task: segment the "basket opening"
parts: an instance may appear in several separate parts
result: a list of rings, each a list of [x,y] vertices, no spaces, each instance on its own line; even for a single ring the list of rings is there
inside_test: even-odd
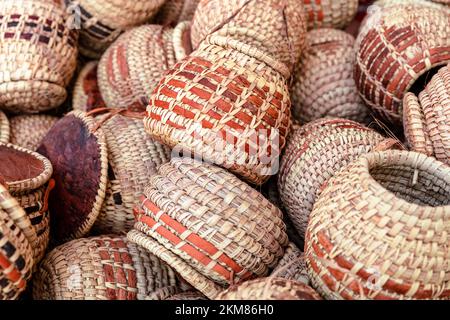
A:
[[[34,178],[38,176],[43,172],[45,168],[43,163],[38,159],[31,155],[25,152],[19,151],[5,145],[0,145],[0,175],[6,183],[11,183],[19,181],[28,180]]]
[[[442,66],[438,66],[429,70],[423,74],[414,82],[409,91],[413,93],[417,96],[426,88],[427,84],[431,81],[432,77],[436,74]]]
[[[393,165],[389,166],[380,166],[370,169],[371,176],[382,186],[393,193],[398,197],[410,203],[413,203],[418,205],[436,207],[450,205],[450,197],[448,197],[448,191],[450,188],[450,183],[431,172],[425,170],[417,169],[417,174],[414,167],[399,165]]]

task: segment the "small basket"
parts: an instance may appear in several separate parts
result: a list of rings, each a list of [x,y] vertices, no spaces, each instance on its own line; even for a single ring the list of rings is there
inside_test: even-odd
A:
[[[439,67],[450,62],[450,14],[435,5],[427,5],[427,2],[410,2],[401,3],[385,3],[370,11],[362,27],[356,42],[357,60],[354,76],[358,89],[363,99],[369,107],[380,116],[393,123],[400,125],[402,120],[402,100],[407,92],[419,93]]]
[[[181,276],[209,298],[213,299],[225,287],[233,283],[238,283],[248,279],[267,275],[284,253],[284,248],[288,243],[281,211],[274,206],[259,193],[228,172],[218,167],[186,158],[172,158],[171,162],[160,167],[158,176],[153,177],[141,200],[141,205],[136,215],[135,230],[128,232],[128,239],[142,246],[165,261],[179,272]]]
[[[46,135],[51,128],[59,119],[59,118],[53,116],[43,115],[24,115],[20,116],[15,116],[10,119],[10,143],[30,150],[35,151],[40,145],[42,140]]]
[[[190,287],[181,280],[173,270],[158,259],[136,245],[128,241],[125,237],[101,236],[74,240],[56,248],[47,255],[35,277],[33,284],[33,298],[39,300],[132,300],[163,299],[184,290]]]
[[[258,49],[275,60],[285,65],[291,71],[298,60],[304,46],[306,33],[306,21],[304,7],[299,0],[287,0],[283,1],[275,0],[260,1],[246,0],[207,0],[199,3],[192,22],[191,37],[194,48],[198,48],[202,42],[211,34],[215,34],[241,42]]]
[[[278,264],[276,268],[272,271],[271,276],[272,277],[282,278],[303,283],[310,286],[310,281],[304,253],[293,243],[291,242],[286,249],[284,255]]]
[[[0,23],[2,27],[0,49],[1,54],[0,59],[8,62],[3,65],[0,83],[0,109],[13,113],[35,113],[55,108],[62,104],[67,96],[66,88],[76,68],[78,30],[70,28],[67,15],[56,1],[40,0],[22,0],[20,1],[0,1],[0,8],[1,15]]]
[[[0,112],[0,143],[8,143],[10,138],[10,124],[8,119],[6,115],[1,111]]]
[[[33,229],[30,221],[25,212],[11,195],[2,183],[0,183],[0,284],[0,300],[10,300],[17,299],[21,292],[25,290],[27,281],[31,276],[34,261],[33,254],[33,250],[26,234]]]
[[[160,82],[152,95],[145,122],[147,132],[157,139],[181,152],[199,157],[228,169],[254,184],[261,184],[276,172],[280,150],[285,144],[285,140],[290,124],[290,99],[286,79],[289,75],[287,68],[262,52],[243,43],[219,36],[212,36],[187,58],[176,64]]]
[[[367,108],[360,97],[353,78],[353,70],[355,62],[354,39],[350,34],[340,30],[324,28],[308,32],[306,39],[306,48],[294,73],[294,82],[291,88],[291,95],[294,117],[303,123],[305,123],[328,116],[348,119],[360,122],[368,122],[369,116]]]
[[[298,233],[303,239],[311,211],[323,184],[340,170],[361,155],[378,148],[388,148],[389,144],[384,146],[385,141],[395,143],[393,139],[387,140],[377,132],[350,120],[329,118],[317,120],[306,125],[291,135],[281,161],[278,185],[282,202]]]
[[[156,25],[146,25],[135,28],[123,34],[105,53],[100,61],[98,68],[98,83],[102,97],[109,108],[126,108],[135,110],[144,111],[149,101],[150,94],[167,71],[175,65],[177,58],[181,59],[190,53],[190,43],[185,43],[184,33],[189,31],[189,23],[183,23],[178,26],[182,32],[175,33],[174,29]],[[176,57],[176,53],[181,53],[180,57]],[[185,55],[181,54],[185,49]]]
[[[138,1],[120,0],[64,0],[66,6],[66,10],[75,16],[75,22],[81,25],[80,40],[80,52],[89,58],[98,59],[101,55],[108,47],[122,32],[131,27],[146,23],[155,15],[165,0],[142,0]]]
[[[108,155],[105,136],[101,128],[97,129],[93,118],[80,111],[73,111],[57,122],[51,129],[38,148],[38,152],[47,157],[53,165],[56,187],[49,199],[49,206],[52,217],[51,223],[52,239],[55,243],[59,243],[85,236],[91,228],[100,212],[105,196],[108,178]]]
[[[308,30],[323,28],[331,28],[344,29],[352,21],[358,10],[358,0],[323,0],[317,1],[303,0],[308,22]]]
[[[306,238],[306,258],[313,286],[326,299],[450,299],[449,237],[450,231],[450,168],[433,158],[414,152],[391,150],[391,151],[370,153],[361,157],[330,180],[316,203],[312,212]]]
[[[105,108],[106,104],[103,99],[101,95],[98,83],[97,73],[98,67],[98,61],[91,61],[86,64],[81,71],[78,77],[74,88],[72,104],[74,110],[80,110],[78,111],[88,112],[100,108]]]
[[[157,14],[155,18],[155,23],[161,25],[176,26],[178,23],[192,20],[196,9],[200,0],[172,0],[170,1],[166,1]]]
[[[217,297],[217,300],[298,300],[322,300],[318,293],[308,286],[303,283],[280,278],[263,278],[242,283],[242,284],[234,286],[223,292]]]
[[[405,135],[406,135],[409,145],[413,151],[420,152],[434,157],[450,166],[450,65],[440,69],[427,86],[417,97],[412,93],[405,94],[403,111]]]
[[[49,160],[43,156],[30,150],[11,144],[0,144],[0,178],[12,196],[15,197],[19,204],[25,211],[31,223],[31,230],[23,230],[34,252],[34,259],[37,264],[42,258],[49,242],[50,224],[50,215],[48,209],[48,199],[50,192],[54,186],[54,181],[50,180],[53,170],[52,166]]]

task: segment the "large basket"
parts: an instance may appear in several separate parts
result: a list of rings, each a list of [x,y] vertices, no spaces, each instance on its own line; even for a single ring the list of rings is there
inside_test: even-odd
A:
[[[53,116],[43,115],[23,115],[21,116],[15,116],[10,119],[10,143],[30,150],[35,151],[39,146],[42,140],[51,128],[58,120],[59,118]]]
[[[50,179],[53,172],[52,166],[49,160],[40,154],[24,148],[10,144],[0,144],[0,179],[4,184],[12,196],[15,197],[19,204],[25,211],[31,223],[31,229],[24,231],[33,250],[36,263],[42,258],[49,242],[50,224],[50,215],[48,209],[48,199],[50,191],[54,186],[54,182]]]
[[[201,0],[198,6],[192,22],[191,37],[194,48],[198,48],[202,42],[212,33],[236,40],[258,49],[272,58],[284,64],[291,71],[298,60],[304,46],[306,31],[306,21],[302,1],[294,0],[287,0],[283,1],[275,0],[258,1],[252,0]]]
[[[26,234],[32,229],[30,221],[25,212],[10,194],[2,183],[0,183],[0,284],[0,300],[8,300],[17,299],[21,292],[25,290],[27,281],[30,277],[34,262],[33,255],[33,250]]]
[[[91,58],[99,58],[104,51],[122,32],[131,27],[145,23],[155,15],[165,0],[142,0],[138,1],[120,0],[64,0],[66,6],[66,10],[70,12],[74,15],[74,23],[78,23],[81,27],[80,40],[80,52],[85,55]]]
[[[40,0],[22,0],[20,1],[0,1],[0,8],[1,15],[0,22],[1,29],[0,60],[9,62],[2,65],[2,75],[0,85],[0,109],[6,110],[13,113],[35,113],[57,107],[63,103],[67,95],[66,88],[75,70],[76,66],[78,31],[69,26],[66,14],[56,1]]]
[[[210,298],[214,298],[223,288],[233,283],[238,283],[248,279],[267,275],[281,257],[288,242],[281,211],[274,206],[259,193],[228,172],[218,167],[186,158],[173,158],[170,163],[161,166],[158,171],[160,175],[153,177],[141,200],[141,204],[136,220],[135,229],[127,234],[130,240],[146,248],[169,264],[197,289]]]
[[[311,216],[306,239],[306,257],[313,286],[327,299],[449,299],[450,295],[449,235],[450,231],[450,168],[435,159],[419,153],[396,150],[366,154],[331,179],[315,205]]]
[[[304,238],[305,233],[311,211],[323,184],[349,163],[361,155],[371,151],[378,147],[383,147],[384,137],[372,130],[352,121],[343,119],[321,119],[310,123],[296,131],[291,135],[281,161],[281,165],[278,184],[281,199],[286,210],[300,236]]]
[[[286,249],[284,255],[272,272],[271,277],[283,278],[286,279],[303,283],[310,286],[310,281],[304,253],[293,243],[291,242]]]
[[[191,21],[194,15],[196,9],[200,0],[173,0],[169,1],[166,1],[157,14],[155,18],[155,23],[162,25],[166,25],[175,26],[179,23],[185,21]]]
[[[263,278],[242,283],[242,284],[234,286],[223,292],[217,297],[217,300],[295,300],[322,300],[318,293],[308,286],[303,283],[280,278]]]
[[[308,30],[323,28],[337,28],[342,29],[349,25],[356,14],[358,9],[358,0],[321,0],[319,1],[303,0],[308,22]]]
[[[291,94],[294,117],[304,123],[319,119],[327,116],[344,118],[360,122],[367,122],[369,117],[367,108],[360,97],[353,78],[353,71],[355,62],[354,39],[350,34],[340,30],[324,28],[308,32],[306,39],[306,48],[294,73],[294,82],[291,88]]]
[[[363,25],[356,42],[357,54],[357,61],[354,75],[356,84],[363,99],[376,113],[385,119],[396,124],[400,124],[402,119],[402,100],[408,91],[418,94],[424,87],[427,80],[431,79],[431,75],[437,71],[436,67],[446,64],[450,61],[450,14],[437,6],[428,5],[420,1],[412,2],[388,3],[378,6],[376,10],[371,10]]]
[[[6,115],[1,111],[0,112],[0,143],[8,143],[10,138],[10,126],[9,121]]]
[[[86,64],[82,69],[77,78],[74,89],[73,93],[72,106],[74,110],[77,110],[87,112],[100,108],[105,108],[106,104],[103,99],[101,95],[98,83],[97,73],[98,67],[98,61],[91,61]]]
[[[224,167],[255,184],[261,184],[277,171],[279,153],[284,146],[290,123],[290,99],[286,79],[289,75],[287,68],[262,52],[243,43],[219,36],[212,36],[188,57],[180,62],[162,79],[152,95],[145,122],[146,129],[155,138],[177,150],[203,157],[209,161]],[[277,70],[283,71],[284,76],[280,74]]]
[[[418,96],[412,93],[405,94],[404,103],[404,109],[403,113],[404,121],[405,134],[412,150],[423,153],[429,156],[433,156],[450,166],[450,67],[449,65],[440,69],[427,86]]]
[[[163,299],[184,290],[190,287],[181,280],[171,268],[167,266],[156,257],[133,243],[129,242],[125,237],[101,236],[74,240],[56,248],[45,257],[35,277],[33,284],[33,298],[40,300],[132,300]]]
[[[105,53],[100,61],[98,68],[98,83],[101,94],[107,106],[111,108],[129,108],[137,110],[145,110],[151,93],[168,70],[173,67],[177,60],[183,58],[191,52],[190,43],[185,43],[184,33],[189,31],[189,23],[182,23],[176,28],[182,28],[183,36],[180,36],[180,32],[176,32],[172,29],[158,25],[146,25],[135,28],[123,34]],[[185,54],[177,57],[175,52],[181,52],[184,47]]]

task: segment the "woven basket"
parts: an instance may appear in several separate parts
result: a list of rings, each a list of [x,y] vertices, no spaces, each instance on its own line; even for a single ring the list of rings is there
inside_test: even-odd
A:
[[[263,278],[246,282],[240,285],[234,286],[223,292],[217,297],[217,300],[294,300],[322,300],[318,293],[317,293],[310,287],[303,283],[280,278]]]
[[[105,108],[106,104],[103,99],[101,95],[98,83],[97,75],[98,65],[98,61],[91,61],[85,65],[79,74],[74,89],[72,103],[73,109],[81,111],[88,112],[95,109],[101,108]]]
[[[450,189],[450,168],[432,158],[422,154],[404,151],[388,151],[366,154],[330,180],[314,207],[308,228],[306,243],[306,257],[312,284],[325,298],[332,299],[449,299],[450,295],[449,263],[450,201],[448,196]]]
[[[103,116],[96,116],[97,126],[101,126],[105,134],[108,153],[108,182],[106,192],[106,196],[92,231],[97,234],[122,234],[132,229],[134,222],[133,208],[139,203],[139,199],[152,176],[156,175],[158,166],[170,161],[170,149],[153,140],[145,131],[141,117],[134,118],[129,116],[117,114],[111,117],[111,113]]]
[[[66,10],[75,15],[77,22],[81,25],[80,42],[80,53],[91,58],[98,59],[101,55],[108,47],[122,32],[131,27],[145,23],[155,15],[165,0],[142,0],[138,1],[120,0],[64,0],[66,6]]]
[[[306,31],[306,21],[302,3],[297,0],[261,0],[201,0],[196,11],[192,22],[191,37],[194,48],[198,48],[203,41],[212,33],[244,43],[260,50],[265,54],[282,63],[291,71],[298,60],[304,46]]]
[[[281,211],[274,206],[259,193],[223,169],[209,164],[186,158],[172,158],[171,162],[159,167],[159,176],[154,176],[141,199],[141,206],[136,216],[135,230],[127,234],[130,240],[146,248],[169,264],[197,289],[212,299],[226,286],[251,278],[264,276],[268,274],[270,268],[274,267],[283,254],[284,248],[288,242]]]
[[[368,122],[368,110],[360,97],[353,78],[353,70],[355,62],[354,39],[350,34],[340,30],[324,28],[308,32],[306,39],[306,48],[294,74],[294,83],[291,88],[291,94],[294,117],[304,123],[328,116],[345,118],[359,122]]]
[[[276,172],[280,150],[284,145],[290,122],[290,101],[286,79],[290,74],[283,64],[277,62],[258,50],[228,38],[214,36],[203,42],[200,48],[175,66],[162,80],[152,95],[145,122],[146,129],[155,138],[180,151],[202,157],[209,161],[224,167],[255,184],[261,184]],[[275,70],[282,70],[282,74]]]
[[[166,1],[157,14],[155,18],[155,24],[176,26],[179,23],[185,21],[191,21],[194,15],[196,9],[200,0],[173,0],[169,1]]]
[[[53,168],[49,160],[40,154],[24,148],[10,144],[0,144],[0,178],[11,194],[17,200],[19,205],[24,209],[31,223],[32,228],[28,231],[24,231],[34,252],[34,258],[36,263],[41,260],[49,243],[50,223],[50,217],[48,209],[48,200],[50,192],[54,186],[54,181],[50,179],[53,172]]]
[[[0,60],[9,62],[2,67],[2,76],[0,82],[0,108],[13,113],[35,113],[54,108],[62,104],[66,98],[67,93],[65,88],[68,84],[75,70],[76,65],[78,30],[68,28],[67,15],[55,1],[41,0],[22,0],[20,1],[0,1],[0,8],[1,15],[0,22],[1,28]]]
[[[272,271],[271,276],[272,277],[282,278],[303,283],[310,286],[310,281],[304,253],[300,251],[300,250],[295,244],[291,242],[286,249],[284,255],[278,264],[276,268]]]
[[[17,299],[20,293],[25,290],[27,281],[30,277],[34,261],[33,256],[33,251],[29,241],[27,235],[32,228],[31,223],[25,212],[10,194],[2,183],[0,183],[0,278],[0,300],[8,300]]]
[[[317,1],[303,0],[308,22],[308,30],[323,28],[336,28],[343,29],[351,22],[358,10],[358,0],[323,0]]]
[[[189,291],[191,292],[186,292],[177,294],[172,296],[165,299],[163,300],[179,301],[183,300],[184,301],[205,300],[207,300],[207,298],[201,293],[197,291]]]
[[[6,115],[1,111],[0,112],[0,143],[8,143],[10,138],[10,126],[9,121]]]
[[[354,75],[357,87],[363,99],[374,111],[385,119],[400,125],[402,117],[402,100],[407,92],[419,93],[426,83],[437,70],[436,68],[450,61],[450,15],[439,7],[427,5],[419,1],[404,3],[387,3],[378,7],[369,14],[364,23],[356,42],[357,54],[357,61]]]
[[[281,199],[287,212],[300,236],[304,238],[305,233],[311,211],[323,184],[349,163],[360,156],[377,148],[388,148],[384,144],[387,140],[375,131],[349,120],[331,118],[318,120],[310,123],[293,133],[290,137],[281,162],[278,185]]]
[[[102,236],[74,240],[56,248],[47,255],[34,279],[33,288],[33,298],[40,300],[130,300],[163,299],[184,290],[189,286],[182,281],[171,268],[162,263],[158,258],[136,245],[127,241],[126,237]]]
[[[427,86],[417,98],[412,92],[405,95],[403,112],[405,133],[410,147],[414,151],[423,153],[429,156],[432,156],[450,166],[450,65],[440,69]]]
[[[100,61],[98,68],[98,82],[101,94],[105,101],[107,106],[111,108],[129,108],[143,111],[148,104],[150,94],[167,71],[175,65],[177,58],[182,59],[190,52],[190,43],[185,43],[185,34],[189,29],[189,23],[182,23],[177,27],[178,33],[172,29],[157,25],[147,25],[135,28],[122,35],[106,52]],[[183,56],[181,48],[186,48]],[[176,52],[181,54],[178,58]]]
[[[38,148],[42,140],[46,135],[51,128],[59,119],[56,117],[44,115],[23,115],[21,116],[15,116],[10,119],[10,143],[33,151]]]
[[[101,128],[95,130],[95,122],[93,118],[80,111],[73,111],[57,122],[42,141],[38,151],[49,159],[53,165],[54,171],[53,177],[56,182],[56,187],[49,199],[49,206],[52,217],[52,239],[55,243],[59,243],[86,235],[91,228],[100,212],[105,196],[108,178],[108,156],[105,136]]]

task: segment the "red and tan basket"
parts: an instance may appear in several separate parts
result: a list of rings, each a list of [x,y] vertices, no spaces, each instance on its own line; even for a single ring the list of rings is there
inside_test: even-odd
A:
[[[155,24],[176,26],[178,23],[186,21],[191,21],[194,15],[196,9],[200,0],[173,0],[169,1],[166,1],[158,12],[155,18]]]
[[[98,83],[97,73],[98,67],[98,61],[91,61],[86,64],[82,69],[77,78],[74,89],[73,93],[72,104],[73,109],[76,110],[87,112],[100,108],[105,108],[106,104],[103,99],[101,95]]]
[[[271,268],[275,267],[284,252],[284,248],[288,243],[281,211],[268,201],[259,193],[233,175],[218,167],[187,158],[172,158],[171,162],[160,167],[158,176],[154,176],[143,197],[136,218],[135,230],[128,232],[128,239],[142,246],[169,264],[197,289],[210,298],[215,298],[226,286],[253,278],[267,275]]]
[[[331,28],[337,28],[342,29],[349,25],[356,14],[358,9],[358,0],[318,0],[320,1],[303,0],[308,22],[308,29]]]
[[[284,255],[272,272],[270,277],[282,278],[303,283],[310,286],[310,281],[304,253],[293,243],[291,242],[286,249]]]
[[[175,294],[192,288],[183,281],[175,272],[156,257],[133,243],[129,242],[126,237],[114,236],[101,236],[74,240],[56,248],[47,255],[34,278],[33,287],[33,298],[39,300],[147,300],[164,299]]]
[[[0,34],[2,40],[0,44],[0,60],[9,62],[2,65],[2,76],[0,82],[0,109],[13,113],[35,113],[57,107],[63,103],[67,96],[66,88],[76,68],[78,30],[70,27],[67,14],[57,1],[39,0],[22,0],[20,1],[0,1],[0,8],[1,15],[0,20],[1,29]]]
[[[356,42],[357,54],[357,61],[354,75],[356,84],[363,99],[376,113],[385,119],[396,124],[400,124],[402,119],[402,101],[407,92],[419,93],[427,82],[440,66],[447,64],[450,60],[450,16],[443,8],[420,1],[416,2],[409,1],[401,3],[390,2],[382,4],[371,10],[363,25]]]
[[[42,140],[51,128],[59,119],[56,117],[42,114],[40,115],[21,115],[10,118],[10,143],[30,150],[35,151],[40,145]]]
[[[10,126],[9,121],[6,115],[1,110],[0,112],[0,143],[8,143],[10,139]]]
[[[306,238],[306,257],[312,284],[325,299],[450,299],[450,289],[449,239],[450,231],[450,168],[435,159],[419,153],[404,151],[391,150],[364,155],[344,169],[328,182],[315,205],[311,215]]]
[[[349,34],[343,31],[335,29],[323,28],[308,32],[306,39],[306,48],[294,73],[294,82],[291,88],[291,94],[294,117],[304,123],[319,119],[327,116],[344,118],[360,122],[368,122],[369,117],[367,108],[360,97],[353,78],[353,71],[355,63],[354,38]]]
[[[424,90],[420,93],[418,97],[412,93],[405,94],[403,111],[405,135],[412,150],[432,156],[450,166],[450,65],[447,65],[439,70],[439,71],[432,79]]]

